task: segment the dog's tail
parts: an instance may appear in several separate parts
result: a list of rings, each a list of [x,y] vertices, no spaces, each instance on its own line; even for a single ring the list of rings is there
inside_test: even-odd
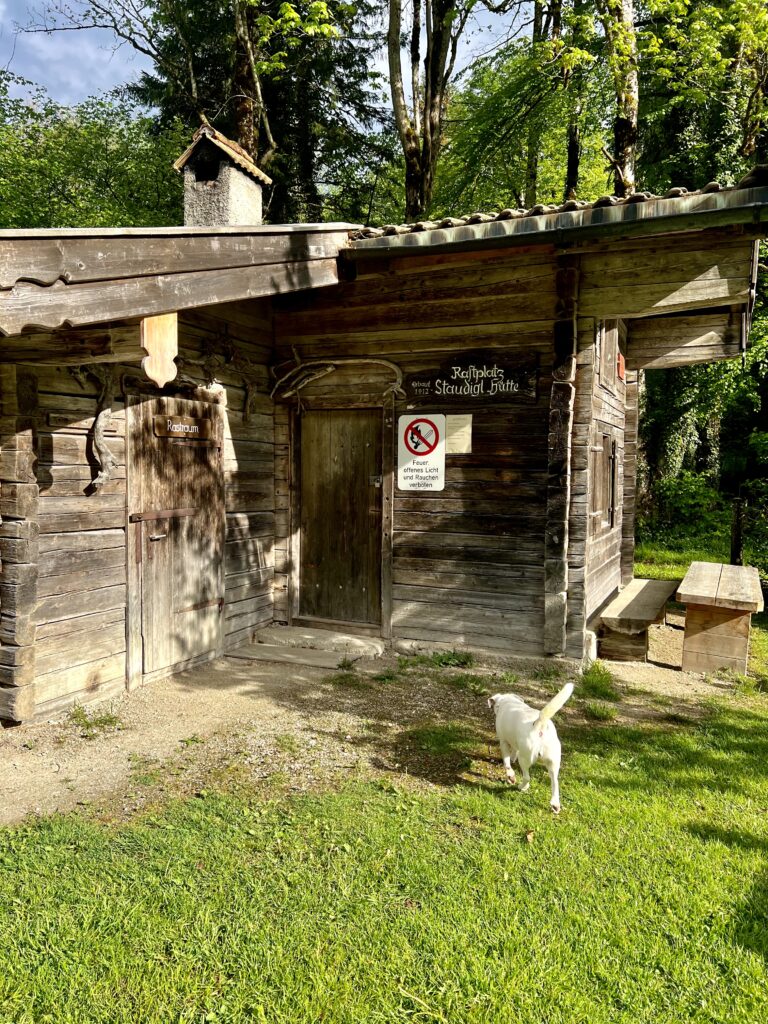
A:
[[[560,691],[540,712],[535,724],[538,728],[542,726],[560,710],[570,697],[574,689],[574,683],[567,683]]]

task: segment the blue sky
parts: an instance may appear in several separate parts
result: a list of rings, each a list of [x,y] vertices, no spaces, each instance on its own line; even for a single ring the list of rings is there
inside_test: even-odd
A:
[[[40,34],[17,34],[15,23],[23,25],[30,21],[29,7],[37,6],[29,0],[0,0],[0,66],[45,87],[52,97],[60,103],[71,104],[135,79],[148,63],[125,45],[114,52],[111,34],[93,31],[57,33],[51,36]]]
[[[149,61],[126,45],[115,49],[111,33],[94,30],[55,33],[51,35],[20,33],[16,27],[29,24],[33,16],[30,10],[43,8],[45,0],[0,0],[0,68],[5,68],[44,87],[54,100],[63,104],[73,104],[138,78],[142,70],[152,66]],[[473,54],[482,54],[505,36],[510,21],[483,12],[472,21],[459,49],[459,67],[471,62]],[[376,64],[379,70],[386,71],[386,58],[383,52]]]

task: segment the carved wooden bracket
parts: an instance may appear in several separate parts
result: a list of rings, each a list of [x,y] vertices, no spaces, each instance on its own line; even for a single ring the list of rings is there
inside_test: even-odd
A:
[[[177,367],[174,360],[178,352],[178,314],[174,312],[142,319],[140,326],[140,338],[142,347],[148,354],[142,361],[142,368],[148,377],[160,388],[176,377]]]

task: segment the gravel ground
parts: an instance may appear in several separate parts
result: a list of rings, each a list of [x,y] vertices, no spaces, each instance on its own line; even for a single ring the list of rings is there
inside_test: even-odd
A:
[[[14,823],[30,815],[46,815],[85,806],[106,817],[123,818],[168,795],[193,793],[209,785],[242,782],[297,791],[387,772],[409,777],[414,784],[435,785],[457,778],[448,761],[432,761],[414,748],[409,731],[425,725],[461,721],[471,726],[478,741],[489,740],[488,755],[480,769],[492,779],[500,778],[497,750],[493,744],[492,720],[481,691],[515,690],[533,703],[542,703],[559,683],[500,680],[501,665],[486,664],[466,670],[413,669],[394,681],[374,677],[396,667],[394,658],[356,664],[357,672],[331,676],[325,671],[225,658],[142,688],[118,700],[89,707],[54,721],[0,730],[0,824]],[[651,638],[651,663],[610,664],[616,678],[626,686],[618,720],[662,719],[672,704],[691,713],[701,697],[721,693],[730,686],[680,671],[682,629],[654,626]],[[502,666],[530,679],[538,663]],[[580,720],[579,709],[569,705],[562,714]],[[481,681],[467,683],[467,672]]]

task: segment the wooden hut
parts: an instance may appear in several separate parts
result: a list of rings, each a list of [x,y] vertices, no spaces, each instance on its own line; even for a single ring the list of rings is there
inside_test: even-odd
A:
[[[579,203],[368,231],[345,225],[0,231],[0,718],[13,722],[51,715],[70,704],[112,694],[223,653],[270,623],[303,624],[380,635],[399,649],[464,645],[501,654],[583,657],[594,613],[632,576],[638,370],[735,357],[746,347],[756,276],[756,239],[767,233],[768,182],[757,176],[737,188]]]

